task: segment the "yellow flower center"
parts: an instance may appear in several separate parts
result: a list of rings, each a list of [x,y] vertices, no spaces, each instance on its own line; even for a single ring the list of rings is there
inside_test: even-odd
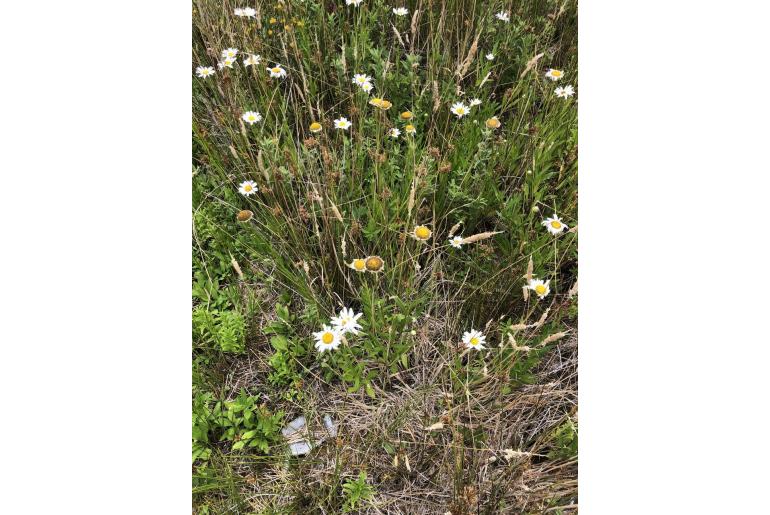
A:
[[[411,119],[413,117],[413,113],[409,111],[402,112],[401,115],[400,115],[402,119],[407,120]]]
[[[456,114],[460,115],[465,114],[465,108],[462,107],[458,107],[456,110]]]
[[[355,269],[360,271],[364,269],[365,267],[365,261],[362,259],[355,259],[353,263],[353,265]]]
[[[382,100],[379,105],[380,108],[384,110],[385,110],[389,109],[392,105],[392,103],[391,102],[386,100]]]
[[[418,226],[415,230],[415,236],[420,239],[425,240],[429,238],[431,234],[431,232],[427,227],[423,226]]]
[[[535,291],[538,295],[542,295],[545,293],[546,289],[546,288],[543,284],[539,284],[534,287]]]
[[[416,130],[414,126],[410,124],[406,126],[405,129],[408,132],[415,132]]]
[[[281,69],[282,68],[277,67],[273,67],[271,71],[276,74],[280,73]]]
[[[473,346],[475,346],[479,344],[479,339],[476,337],[472,337],[470,340],[470,344]]]
[[[255,121],[255,117],[254,115],[250,115],[249,117],[249,121]]]
[[[333,333],[327,332],[322,335],[322,342],[327,345],[332,343],[334,339]]]
[[[559,229],[562,225],[559,221],[555,220],[554,220],[549,224],[555,229]]]
[[[381,269],[383,265],[382,260],[378,257],[374,256],[367,259],[365,264],[367,269],[371,271],[377,271]]]
[[[244,190],[248,192],[251,191],[252,191],[253,187],[249,184],[245,184],[247,185],[244,185]]]
[[[496,128],[500,126],[500,124],[499,120],[495,117],[491,118],[486,121],[486,125],[487,127],[492,129]]]
[[[562,72],[558,70],[552,70],[552,76],[558,77],[562,75],[563,72]]]
[[[317,131],[321,130],[322,127],[320,123],[316,122],[312,122],[314,123],[311,123],[310,128],[311,131]]]

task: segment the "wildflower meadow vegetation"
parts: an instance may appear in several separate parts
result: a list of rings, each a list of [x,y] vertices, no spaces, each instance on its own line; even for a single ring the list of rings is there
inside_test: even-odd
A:
[[[194,0],[192,20],[192,218],[192,488],[195,513],[302,514],[374,513],[427,514],[572,513],[577,511],[577,18],[575,1],[476,2],[463,0],[290,0],[253,4]]]

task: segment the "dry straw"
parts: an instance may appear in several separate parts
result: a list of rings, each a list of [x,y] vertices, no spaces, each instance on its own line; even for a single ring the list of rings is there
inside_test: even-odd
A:
[[[505,231],[495,231],[491,232],[485,232],[472,235],[462,240],[462,244],[472,243],[487,239],[495,235],[500,234]]]

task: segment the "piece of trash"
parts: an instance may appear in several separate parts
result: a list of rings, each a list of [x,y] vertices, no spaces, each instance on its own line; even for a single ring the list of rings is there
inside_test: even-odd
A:
[[[281,431],[284,437],[287,441],[292,455],[296,456],[308,454],[313,447],[318,445],[330,437],[336,437],[337,433],[337,428],[328,413],[323,419],[325,428],[310,435],[307,426],[307,422],[305,416],[300,416],[291,421]]]
[[[443,422],[437,422],[425,428],[428,431],[434,430],[438,430],[443,429],[444,425]]]

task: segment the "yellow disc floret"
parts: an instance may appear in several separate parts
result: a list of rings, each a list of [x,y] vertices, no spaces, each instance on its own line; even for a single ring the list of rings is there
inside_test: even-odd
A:
[[[415,237],[421,240],[427,240],[431,235],[431,231],[428,227],[421,225],[422,226],[417,226],[414,231],[414,233]]]

